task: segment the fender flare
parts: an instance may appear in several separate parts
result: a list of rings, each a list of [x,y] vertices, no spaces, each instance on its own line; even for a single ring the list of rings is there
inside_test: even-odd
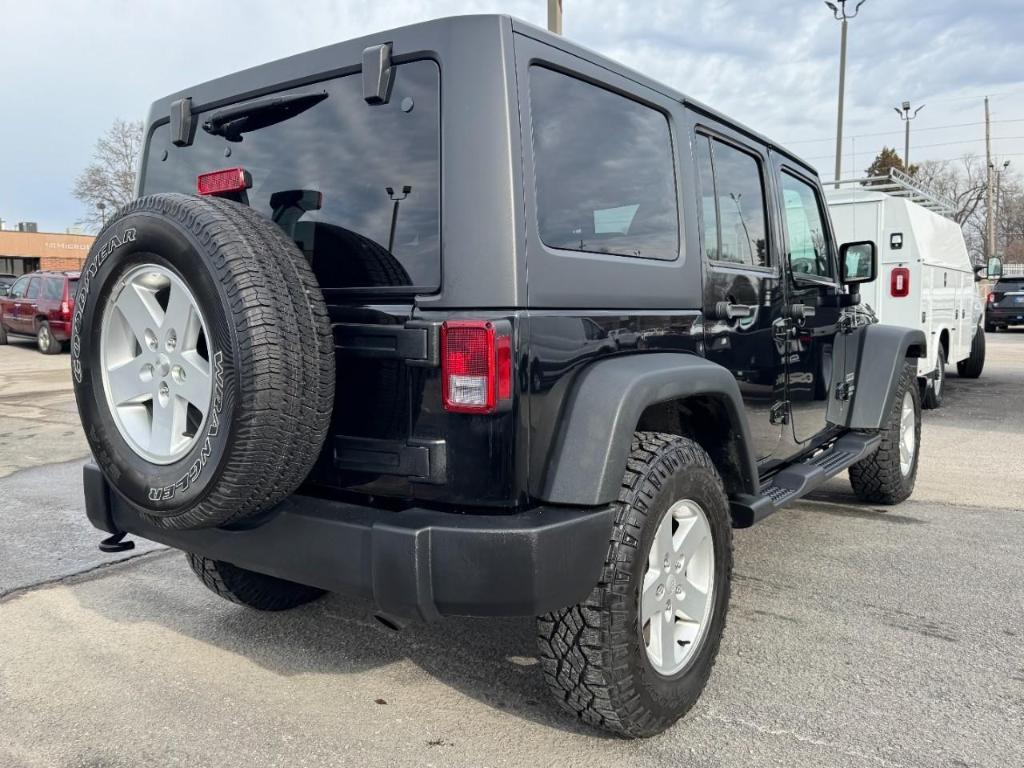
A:
[[[652,353],[619,357],[594,363],[582,372],[576,382],[557,431],[558,437],[542,487],[542,498],[547,502],[580,505],[607,504],[617,499],[633,436],[644,410],[651,405],[698,396],[709,396],[722,406],[729,422],[722,424],[722,436],[732,440],[742,493],[758,493],[758,476],[752,441],[739,388],[734,376],[724,367],[692,354]]]
[[[855,388],[850,401],[839,401],[833,391],[829,401],[827,421],[853,429],[877,430],[882,427],[890,410],[905,362],[909,358],[928,358],[927,338],[923,330],[883,324],[872,324],[857,329],[848,335],[840,337],[844,343],[847,362],[845,368],[848,379],[851,372],[855,375]]]

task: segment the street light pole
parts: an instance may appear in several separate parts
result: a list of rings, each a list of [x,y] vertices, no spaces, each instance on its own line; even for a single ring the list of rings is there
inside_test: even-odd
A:
[[[894,107],[895,111],[905,123],[905,144],[904,163],[906,171],[909,175],[910,169],[909,155],[910,137],[910,123],[924,107],[925,105],[916,108],[911,116],[911,103],[908,101],[903,101],[901,107]]]
[[[849,0],[837,0],[833,2],[825,0],[825,4],[832,10],[835,19],[841,22],[841,38],[840,61],[838,95],[835,170],[836,189],[839,188],[839,180],[841,176],[842,161],[843,119],[845,88],[845,78],[848,20],[856,17],[861,7],[867,0],[859,0],[851,14],[847,12],[846,4]]]

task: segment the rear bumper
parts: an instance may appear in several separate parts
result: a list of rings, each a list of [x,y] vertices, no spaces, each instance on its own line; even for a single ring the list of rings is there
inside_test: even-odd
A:
[[[296,582],[371,598],[382,612],[406,619],[433,620],[442,615],[498,616],[534,616],[583,601],[597,582],[605,559],[614,512],[612,507],[585,508],[543,507],[515,514],[460,514],[416,508],[398,512],[297,495],[285,500],[266,521],[245,529],[168,530],[155,526],[110,488],[97,466],[88,464],[83,468],[87,517],[96,528],[111,533],[126,532],[163,544]]]
[[[989,324],[995,323],[1004,324],[1024,324],[1024,303],[1016,307],[1006,308],[990,307],[986,309],[985,318],[985,322]]]

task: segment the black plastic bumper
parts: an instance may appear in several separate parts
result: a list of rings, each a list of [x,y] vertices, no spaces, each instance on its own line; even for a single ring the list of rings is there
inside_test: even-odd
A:
[[[986,311],[985,322],[989,324],[1020,324],[1024,323],[1024,303],[1017,307],[1009,308],[988,308]]]
[[[333,591],[358,594],[372,599],[381,611],[401,618],[431,620],[443,615],[496,616],[533,616],[583,601],[598,580],[606,554],[613,518],[612,507],[578,509],[546,506],[515,514],[460,514],[416,508],[398,512],[297,495],[285,500],[264,523],[245,529],[170,530],[156,526],[110,488],[100,470],[91,463],[83,468],[87,516],[96,528],[111,533],[124,532],[255,571]]]

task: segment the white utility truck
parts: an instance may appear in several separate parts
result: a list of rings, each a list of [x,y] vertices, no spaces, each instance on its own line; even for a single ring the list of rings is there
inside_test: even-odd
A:
[[[863,304],[869,306],[881,323],[921,328],[928,339],[928,357],[918,360],[918,373],[925,407],[938,408],[942,402],[946,363],[955,363],[961,377],[977,378],[984,368],[985,340],[977,294],[975,272],[959,225],[946,215],[951,209],[946,202],[915,184],[911,178],[897,171],[890,177],[841,181],[838,190],[826,183],[826,195],[838,242],[872,240],[878,245],[879,263],[877,279],[859,286]]]

